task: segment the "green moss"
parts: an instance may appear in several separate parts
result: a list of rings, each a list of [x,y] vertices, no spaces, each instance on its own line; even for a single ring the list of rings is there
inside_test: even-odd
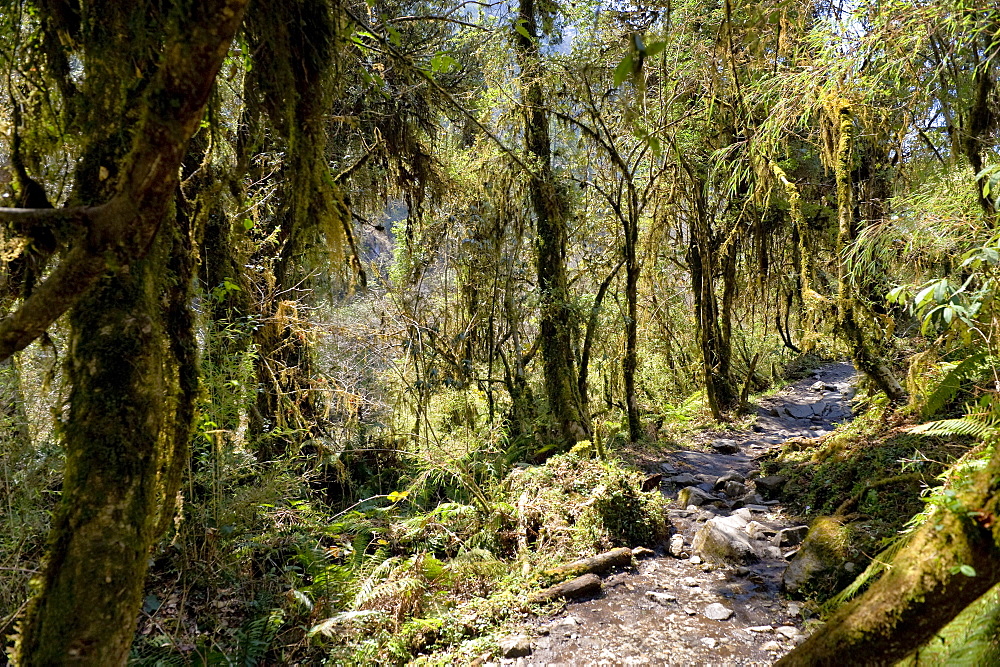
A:
[[[652,545],[666,537],[669,526],[666,518],[664,498],[657,492],[640,491],[643,477],[640,473],[623,468],[619,462],[605,462],[569,453],[552,457],[544,465],[516,471],[509,478],[511,503],[518,506],[518,520],[522,534],[522,545],[533,552],[524,556],[531,560],[557,560],[589,555],[618,546]]]

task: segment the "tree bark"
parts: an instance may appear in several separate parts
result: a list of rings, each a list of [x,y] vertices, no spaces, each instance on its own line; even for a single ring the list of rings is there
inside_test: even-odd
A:
[[[854,218],[854,190],[850,167],[853,148],[854,119],[850,107],[844,104],[837,111],[837,119],[839,136],[835,167],[838,199],[838,272],[839,284],[837,302],[839,331],[850,348],[855,366],[867,376],[893,401],[900,401],[906,398],[906,393],[886,363],[874,353],[860,324],[857,320],[851,278],[847,273],[844,259],[845,251],[857,238],[857,224]]]
[[[22,624],[15,655],[20,665],[125,665],[131,644],[151,546],[169,523],[186,454],[198,385],[189,290],[193,268],[190,244],[176,243],[182,233],[171,215],[179,171],[189,138],[199,125],[218,70],[241,21],[246,0],[208,0],[173,20],[170,35],[144,34],[142,39],[113,28],[115,20],[148,21],[145,6],[123,8],[106,24],[94,20],[78,38],[89,58],[81,96],[92,96],[89,123],[102,122],[88,135],[78,164],[73,200],[83,204],[73,214],[90,221],[85,233],[69,240],[70,250],[34,295],[0,326],[0,357],[21,348],[70,307],[70,342],[66,373],[72,386],[68,416],[62,428],[66,456],[62,497],[53,518],[47,560]],[[159,64],[127,58],[129,41],[159,43],[161,48],[141,54],[161,53]],[[143,91],[138,100],[114,94],[123,89]],[[148,80],[142,75],[136,62],[146,63],[155,74]],[[121,80],[120,63],[124,62],[129,78]],[[103,183],[98,166],[109,176]],[[132,77],[144,78],[142,87]]]
[[[638,211],[634,196],[630,196],[629,210],[624,231],[625,238],[626,297],[625,348],[623,358],[623,377],[630,442],[638,442],[642,436],[642,428],[636,393],[635,375],[638,367],[637,340],[637,326],[638,314],[637,310],[638,282],[640,269],[637,257],[638,233]]]
[[[169,462],[161,460],[166,421],[163,397],[167,391],[156,280],[157,268],[149,258],[132,267],[127,275],[106,278],[70,314],[71,336],[68,374],[72,387],[69,418],[64,429],[66,468],[61,501],[53,520],[43,586],[28,612],[20,642],[21,665],[77,664],[125,665],[134,629],[160,506],[158,471]]]
[[[521,88],[525,118],[525,147],[532,160],[529,188],[536,224],[536,262],[540,303],[541,352],[548,405],[549,435],[559,449],[566,449],[589,435],[589,420],[582,410],[572,348],[573,311],[570,302],[566,268],[567,220],[567,203],[557,184],[552,170],[548,115],[545,109],[542,87],[538,78],[540,57],[535,0],[520,0],[518,18],[526,33],[515,32],[514,39],[521,72]]]
[[[937,509],[893,560],[883,576],[860,598],[844,606],[805,642],[776,664],[784,666],[801,666],[843,665],[845,655],[851,656],[852,665],[891,665],[902,659],[928,641],[955,616],[1000,581],[1000,521],[1000,453],[996,453],[968,490],[958,492],[955,501]],[[974,577],[961,572],[962,565],[974,568]]]

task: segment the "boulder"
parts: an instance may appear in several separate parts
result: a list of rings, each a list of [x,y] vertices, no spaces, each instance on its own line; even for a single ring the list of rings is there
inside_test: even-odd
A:
[[[722,454],[735,454],[739,452],[739,445],[736,441],[727,439],[715,440],[711,445],[712,449],[717,453]]]
[[[528,656],[532,653],[531,639],[524,635],[515,635],[506,638],[500,641],[500,651],[503,658],[511,659]]]
[[[727,483],[733,481],[740,483],[745,482],[745,477],[742,475],[734,471],[730,471],[715,480],[713,487],[716,490],[721,490],[725,488]]]
[[[714,496],[695,486],[689,486],[680,490],[678,494],[677,501],[682,507],[695,506],[700,506],[713,501],[717,500]]]
[[[742,483],[737,481],[730,481],[726,483],[724,490],[725,494],[731,498],[741,498],[748,494],[748,488]]]
[[[767,500],[776,499],[780,496],[784,486],[788,481],[786,477],[782,476],[767,476],[759,478],[754,481],[756,487],[757,493]]]
[[[788,528],[778,531],[773,540],[773,545],[777,547],[784,548],[794,546],[801,543],[805,538],[809,530],[808,526],[795,526],[797,527]]]
[[[692,551],[711,561],[739,564],[755,562],[759,559],[745,531],[748,521],[740,516],[732,515],[727,517],[716,517],[709,520],[697,531],[692,543]]]
[[[825,588],[830,589],[836,585],[841,564],[845,562],[848,543],[848,535],[847,528],[841,520],[833,517],[820,517],[814,521],[800,548],[791,560],[783,576],[783,585],[788,594],[802,594],[808,591]]]

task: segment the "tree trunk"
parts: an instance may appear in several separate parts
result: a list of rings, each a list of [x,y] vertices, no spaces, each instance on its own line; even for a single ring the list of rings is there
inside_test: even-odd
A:
[[[603,302],[612,281],[624,263],[624,258],[614,267],[607,277],[603,280],[598,289],[586,328],[580,358],[580,367],[578,379],[578,387],[585,413],[589,404],[589,365],[594,339],[599,322],[599,317]]]
[[[638,226],[637,213],[631,205],[625,232],[626,299],[625,346],[623,361],[623,381],[625,394],[630,442],[638,442],[643,435],[636,394],[635,375],[638,363],[637,354],[637,294],[640,269],[636,254],[636,248],[638,241]]]
[[[176,15],[159,16],[146,4],[109,6],[84,23],[67,27],[67,44],[81,44],[85,73],[77,99],[83,136],[72,199],[88,224],[84,235],[70,239],[60,262],[31,298],[23,300],[18,312],[3,322],[4,357],[28,344],[68,308],[70,331],[66,375],[71,387],[68,413],[62,427],[65,461],[62,497],[52,520],[48,553],[36,594],[28,605],[15,651],[18,665],[124,665],[128,657],[152,544],[170,522],[186,454],[197,389],[196,346],[189,306],[193,267],[190,229],[180,229],[171,215],[180,166],[190,137],[198,127],[217,72],[243,16],[243,0],[209,0]],[[137,36],[129,31],[137,25],[147,32]],[[168,24],[169,34],[156,33]]]
[[[730,353],[720,327],[718,301],[715,289],[713,258],[715,249],[711,245],[711,232],[703,195],[697,193],[694,217],[690,231],[687,259],[691,274],[698,339],[701,347],[707,399],[714,418],[721,421],[724,412],[737,405],[738,395],[731,377]]]
[[[567,239],[567,204],[555,181],[551,165],[551,152],[548,121],[538,69],[540,58],[534,0],[520,0],[518,20],[528,35],[515,32],[515,44],[521,69],[521,90],[524,104],[526,150],[532,158],[533,171],[530,177],[530,194],[536,222],[536,264],[539,286],[541,351],[548,405],[549,435],[559,448],[564,449],[589,435],[589,420],[582,410],[572,348],[573,311],[570,302],[565,258]]]
[[[967,491],[959,491],[954,502],[935,511],[894,559],[882,577],[861,597],[843,607],[804,643],[776,664],[785,666],[843,665],[845,655],[852,656],[852,665],[891,665],[902,659],[929,640],[955,616],[1000,581],[1000,523],[997,519],[1000,508],[1000,453],[995,453],[986,469],[975,478],[975,482]],[[962,572],[963,565],[974,569],[974,577]]]
[[[900,401],[907,397],[904,390],[886,363],[875,354],[867,340],[865,333],[857,320],[851,278],[847,273],[844,257],[846,249],[855,241],[857,234],[857,224],[854,218],[854,190],[851,173],[851,158],[853,150],[853,116],[849,106],[844,105],[837,110],[837,118],[839,137],[835,168],[838,198],[838,220],[839,224],[837,248],[839,260],[838,267],[839,286],[837,300],[839,331],[851,349],[852,357],[856,367],[864,373],[893,401]]]
[[[159,474],[170,462],[163,459],[166,417],[163,398],[169,384],[164,376],[163,331],[159,316],[157,277],[161,273],[155,257],[132,266],[127,274],[105,278],[70,315],[71,335],[67,375],[72,385],[69,417],[63,430],[66,459],[62,498],[50,532],[48,557],[42,577],[42,588],[29,607],[19,644],[22,666],[76,663],[95,665],[124,665],[134,632],[150,550],[157,535],[158,514],[162,501]]]

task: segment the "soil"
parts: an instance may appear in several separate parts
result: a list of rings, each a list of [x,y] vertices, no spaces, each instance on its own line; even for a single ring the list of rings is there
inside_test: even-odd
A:
[[[590,665],[697,664],[770,665],[804,639],[802,604],[781,597],[781,579],[795,546],[774,547],[771,538],[778,530],[797,525],[784,512],[780,501],[749,497],[736,501],[713,489],[717,478],[733,471],[748,479],[755,477],[759,460],[770,455],[789,439],[822,437],[851,419],[850,402],[855,371],[849,363],[833,363],[818,368],[810,376],[757,403],[758,417],[752,430],[702,434],[685,449],[669,452],[650,470],[664,475],[661,490],[673,499],[683,486],[695,486],[723,500],[722,507],[678,507],[675,501],[669,515],[677,533],[683,536],[685,546],[676,558],[662,549],[637,562],[637,566],[606,576],[601,593],[592,598],[568,603],[558,615],[539,619],[524,630],[519,657],[500,658],[501,665]],[[740,512],[747,517],[747,508],[761,538],[753,543],[760,560],[743,565],[706,563],[690,553],[694,534],[709,518]],[[716,449],[728,450],[739,448],[735,454],[720,454]],[[711,619],[728,614],[725,620]]]

